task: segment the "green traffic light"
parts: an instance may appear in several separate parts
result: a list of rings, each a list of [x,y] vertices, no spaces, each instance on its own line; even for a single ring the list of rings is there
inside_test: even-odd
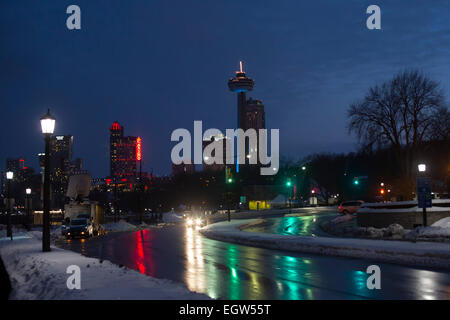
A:
[[[230,183],[234,182],[233,181],[233,179],[232,178],[228,178],[227,182]]]
[[[291,181],[287,181],[286,184],[286,186],[290,187],[291,185]]]
[[[359,185],[359,181],[358,180],[354,180],[354,184],[357,185]]]

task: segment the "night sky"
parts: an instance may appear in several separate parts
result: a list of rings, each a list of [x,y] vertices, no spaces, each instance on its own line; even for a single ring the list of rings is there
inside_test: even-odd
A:
[[[244,60],[244,69],[255,81],[255,88],[250,96],[264,101],[267,128],[280,128],[280,154],[296,159],[317,152],[344,152],[356,150],[356,140],[346,132],[346,111],[350,103],[362,97],[370,85],[389,79],[395,72],[412,67],[419,68],[434,79],[440,81],[446,95],[450,98],[450,1],[350,1],[322,0],[310,1],[216,0],[212,1],[76,0],[1,0],[0,5],[0,99],[1,112],[0,169],[4,169],[6,157],[25,157],[29,166],[38,167],[37,154],[45,148],[38,121],[49,106],[57,121],[55,134],[74,134],[74,156],[84,158],[84,167],[97,178],[109,174],[109,128],[115,119],[125,127],[125,134],[143,137],[144,171],[152,167],[157,175],[170,174],[171,132],[178,127],[193,130],[193,120],[203,120],[204,128],[234,128],[236,124],[236,97],[227,89],[227,82],[237,68],[240,60]],[[380,5],[382,12],[382,30],[369,31],[366,27],[366,8],[371,4]],[[71,31],[66,28],[66,8],[72,4],[80,5],[82,14],[82,30]]]

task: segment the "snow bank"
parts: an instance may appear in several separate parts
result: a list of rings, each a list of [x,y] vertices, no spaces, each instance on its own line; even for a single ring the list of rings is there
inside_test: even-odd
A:
[[[349,221],[355,218],[356,218],[356,216],[352,214],[344,214],[346,215],[339,216],[331,220],[331,224],[332,223],[336,224]]]
[[[417,200],[412,200],[410,201],[406,201],[386,202],[381,202],[371,203],[367,202],[362,204],[361,207],[377,207],[382,206],[380,207],[387,206],[400,206],[417,205]],[[432,204],[438,204],[450,203],[450,199],[432,199]]]
[[[440,220],[439,220],[432,224],[433,227],[450,228],[450,217],[447,217]]]
[[[387,202],[369,203],[363,203],[359,209],[358,208],[358,213],[376,213],[380,212],[382,213],[387,212],[391,213],[414,212],[422,212],[422,208],[418,208],[417,204],[417,200],[412,201]],[[450,211],[450,207],[444,205],[450,204],[450,199],[432,199],[432,207],[427,209],[428,212],[443,212]]]
[[[418,266],[450,268],[450,245],[445,243],[416,242],[375,240],[363,239],[316,237],[308,237],[247,232],[237,229],[241,225],[251,223],[251,220],[238,220],[240,221],[223,222],[211,225],[201,229],[200,232],[207,237],[218,240],[272,249],[328,255],[357,258],[361,258],[380,261]]]
[[[52,247],[52,251],[47,253],[41,252],[41,242],[28,233],[22,233],[17,235],[18,240],[10,241],[4,238],[0,239],[0,253],[10,276],[13,288],[10,299],[25,299],[29,300],[40,299],[44,300],[51,299],[191,299],[209,299],[204,295],[191,292],[184,285],[167,280],[152,278],[136,271],[115,265],[107,261],[102,261],[92,258],[88,258],[74,252]],[[66,284],[67,278],[71,275],[66,273],[67,267],[71,265],[78,265],[81,270],[81,290],[69,290]]]
[[[121,221],[109,223],[102,225],[103,229],[107,231],[119,231],[117,232],[124,231],[133,231],[138,229],[138,227],[125,221],[126,220],[119,220]]]
[[[372,208],[360,207],[357,212],[360,213],[381,213],[379,214],[388,213],[400,213],[417,212],[421,213],[423,209],[422,208],[418,208],[418,206],[413,206],[415,207],[407,208],[403,208],[395,209],[394,207],[390,208],[382,208],[376,209]],[[450,207],[439,207],[433,206],[435,207],[427,208],[427,212],[448,212],[450,211]]]
[[[440,227],[439,225],[447,225],[448,222],[439,222],[450,218],[446,218],[440,220],[431,226],[425,227],[418,227],[411,231],[407,234],[405,236],[406,239],[417,241],[422,240],[433,241],[450,242],[450,227]]]

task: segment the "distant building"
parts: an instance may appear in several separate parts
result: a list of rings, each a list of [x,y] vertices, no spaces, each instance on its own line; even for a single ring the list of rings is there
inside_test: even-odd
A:
[[[260,129],[266,129],[265,119],[265,115],[264,106],[261,100],[256,100],[249,98],[246,103],[245,110],[245,120],[243,121],[244,129],[245,130],[252,128],[258,131]]]
[[[62,208],[64,207],[65,199],[70,171],[73,149],[73,135],[57,135],[50,138],[50,176],[52,196],[52,207]]]
[[[6,161],[6,172],[10,171],[14,173],[13,179],[12,181],[21,183],[24,179],[24,174],[25,162],[24,158],[15,158],[17,159],[8,158]]]
[[[137,142],[137,137],[128,136],[124,136],[124,127],[115,121],[110,128],[110,177],[117,178],[136,176],[137,166],[136,152]]]
[[[185,164],[183,161],[183,163],[176,165],[177,164],[172,164],[172,176],[175,176],[181,174],[191,174],[195,173],[195,165],[193,164]]]
[[[235,77],[230,79],[228,82],[228,86],[231,91],[237,94],[237,127],[245,131],[249,129],[255,129],[258,134],[258,129],[266,129],[264,105],[261,100],[255,100],[250,97],[247,101],[246,94],[247,92],[253,90],[254,86],[254,80],[248,77],[242,68],[242,62],[240,62],[240,71],[236,71]],[[249,153],[252,151],[257,151],[258,144],[259,139],[257,140],[256,150],[250,150],[251,146],[250,147],[248,141],[246,138],[245,152],[245,164],[249,163]],[[243,166],[244,162],[236,166],[236,170],[239,171],[239,166]]]
[[[222,140],[222,157],[221,162],[223,163],[215,163],[209,164],[205,163],[210,159],[206,157],[203,160],[203,170],[220,171],[224,170],[226,165],[227,159],[226,144],[226,140],[227,138],[223,135],[219,135],[221,136],[211,136],[208,140],[204,141],[203,142],[202,151],[204,156],[204,152],[205,148],[215,141],[219,141]],[[215,150],[214,150],[211,155],[211,156],[215,158],[219,156],[215,154]]]
[[[39,179],[37,179],[33,168],[25,166],[25,158],[7,158],[6,163],[5,171],[1,174],[2,194],[6,197],[8,192],[7,185],[6,172],[10,171],[13,172],[13,178],[10,183],[10,196],[15,199],[17,205],[23,204],[26,189],[30,188],[35,191],[39,190]]]

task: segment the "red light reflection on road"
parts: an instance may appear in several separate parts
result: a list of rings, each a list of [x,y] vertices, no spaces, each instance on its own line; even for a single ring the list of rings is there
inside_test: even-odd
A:
[[[135,261],[137,270],[143,274],[146,274],[150,276],[154,276],[154,264],[148,246],[145,246],[145,244],[151,241],[153,237],[151,230],[142,230],[134,233],[136,242],[135,251],[133,256]]]

